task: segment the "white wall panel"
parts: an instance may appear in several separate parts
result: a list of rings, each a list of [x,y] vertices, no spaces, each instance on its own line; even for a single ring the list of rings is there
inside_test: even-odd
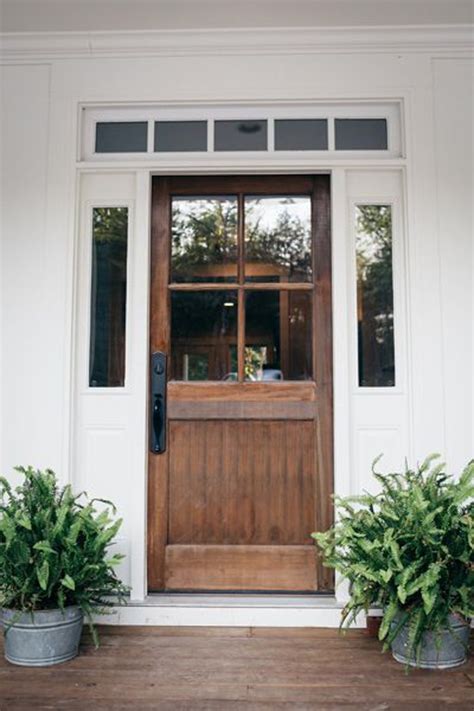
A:
[[[125,427],[99,426],[85,426],[84,431],[83,458],[81,469],[78,471],[75,485],[84,490],[92,497],[105,498],[111,497],[113,491],[113,502],[117,509],[119,516],[126,516],[128,507],[129,490],[133,483],[133,469],[130,457],[130,440]],[[122,528],[121,534],[127,534],[127,520]]]
[[[375,468],[377,472],[386,473],[393,471],[399,471],[404,465],[404,458],[402,454],[404,445],[403,437],[399,429],[375,425],[367,428],[361,427],[356,428],[356,444],[355,448],[356,454],[356,473],[355,490],[359,493],[366,491],[374,493],[381,488],[372,475],[372,468],[375,457],[382,456]]]
[[[280,100],[311,98],[330,99],[375,97],[382,92],[388,98],[392,96],[399,97],[403,88],[430,84],[430,58],[423,55],[401,55],[396,52],[376,56],[377,62],[370,54],[296,54],[276,55],[242,54],[238,56],[194,56],[132,57],[112,59],[91,58],[87,61],[75,59],[55,65],[54,78],[54,92],[61,96],[72,96],[81,101],[98,102],[215,101]]]
[[[440,261],[437,225],[437,196],[435,174],[433,92],[431,87],[425,90],[421,88],[413,94],[411,105],[411,119],[407,149],[412,156],[407,175],[409,233],[407,242],[408,258],[409,301],[411,365],[412,379],[411,384],[413,403],[413,439],[415,456],[420,459],[432,452],[446,453],[446,436],[443,413],[445,405],[444,399],[442,345],[443,337],[441,316]]]
[[[444,455],[455,472],[459,471],[474,454],[474,422],[473,411],[474,389],[474,349],[473,344],[474,298],[474,229],[473,216],[474,184],[473,180],[474,162],[473,140],[474,134],[474,62],[469,59],[440,59],[433,62],[434,86],[437,225],[440,262],[440,293],[442,327],[443,387],[443,414],[446,442]]]
[[[1,221],[2,259],[1,288],[2,292],[2,351],[1,396],[2,420],[0,454],[1,473],[9,473],[14,465],[30,463],[34,466],[59,467],[61,446],[64,434],[61,421],[62,403],[57,397],[57,379],[61,380],[64,354],[60,346],[64,319],[51,319],[49,307],[52,302],[63,299],[62,291],[52,279],[51,268],[61,256],[51,250],[45,233],[49,127],[49,65],[24,66],[3,66],[2,73],[1,102],[2,119],[1,126],[2,150]],[[54,326],[55,338],[51,339],[47,336],[50,326]]]

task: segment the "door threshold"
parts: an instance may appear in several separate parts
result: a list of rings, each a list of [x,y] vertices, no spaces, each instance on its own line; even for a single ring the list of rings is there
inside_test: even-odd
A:
[[[97,623],[125,625],[243,627],[319,627],[338,628],[341,621],[341,613],[344,603],[338,600],[332,595],[275,595],[157,593],[148,595],[144,600],[132,600],[125,606],[117,606],[110,615],[98,617]],[[365,627],[365,615],[361,615],[354,626]]]
[[[148,594],[144,601],[137,603],[146,606],[152,606],[156,605],[163,606],[174,606],[193,607],[197,605],[201,607],[221,607],[228,608],[251,607],[316,608],[334,608],[341,609],[343,605],[337,602],[334,595],[310,594],[296,594],[268,593],[264,594],[252,593],[158,593]]]

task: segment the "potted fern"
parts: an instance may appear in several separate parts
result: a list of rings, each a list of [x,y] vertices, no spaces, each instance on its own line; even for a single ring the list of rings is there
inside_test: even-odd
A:
[[[74,495],[70,487],[59,488],[54,472],[18,467],[18,471],[24,475],[24,483],[13,490],[5,478],[0,478],[0,608],[5,637],[5,657],[12,663],[28,666],[45,666],[65,661],[77,655],[84,617],[89,621],[94,641],[98,644],[97,634],[92,621],[92,614],[107,611],[112,596],[122,601],[127,590],[117,577],[114,568],[124,556],[116,554],[107,557],[107,549],[113,541],[122,521],[112,521],[111,512],[116,513],[110,502],[101,502],[106,506],[99,512],[95,509],[96,500],[88,501],[84,494]]]
[[[446,668],[463,663],[467,655],[470,627],[469,622],[474,613],[474,503],[474,461],[468,464],[457,481],[444,473],[444,464],[435,464],[436,455],[431,455],[415,470],[383,475],[372,469],[380,487],[378,494],[336,499],[337,522],[330,530],[312,534],[327,566],[335,569],[350,582],[350,599],[342,614],[342,626],[349,626],[359,613],[378,606],[385,610],[378,638],[384,642],[384,650],[391,646],[394,659],[407,665],[428,668]]]

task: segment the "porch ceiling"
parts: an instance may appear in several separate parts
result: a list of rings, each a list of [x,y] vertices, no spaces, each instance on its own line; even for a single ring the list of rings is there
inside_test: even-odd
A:
[[[159,30],[192,30],[208,28],[336,27],[432,25],[473,23],[473,12],[471,0],[238,0],[129,0],[0,0],[0,31],[5,32],[19,32]]]

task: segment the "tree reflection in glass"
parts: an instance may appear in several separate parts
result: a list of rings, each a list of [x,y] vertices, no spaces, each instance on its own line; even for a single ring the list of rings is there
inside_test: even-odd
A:
[[[229,196],[221,197],[174,197],[172,201],[172,239],[171,262],[171,282],[222,282],[235,281],[237,277],[237,198]]]
[[[274,281],[307,282],[312,280],[311,227],[311,200],[309,196],[278,196],[264,197],[250,196],[245,198],[245,273],[247,281]]]
[[[245,306],[246,324],[244,361],[246,379],[269,381],[292,380],[312,380],[312,298],[310,292],[295,290],[272,290],[253,290],[246,293]]]
[[[128,207],[94,207],[92,215],[92,241],[90,335],[89,382],[90,387],[122,387],[125,382],[125,338],[126,316],[127,272]]]
[[[357,278],[358,353],[359,373],[359,386],[386,387],[395,385],[394,341],[393,287],[392,256],[392,214],[390,205],[359,205],[356,209],[356,256]]]

